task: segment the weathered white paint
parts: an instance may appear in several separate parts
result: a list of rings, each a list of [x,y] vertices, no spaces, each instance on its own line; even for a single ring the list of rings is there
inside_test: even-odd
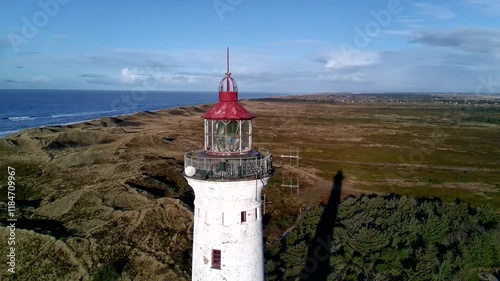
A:
[[[185,177],[195,193],[195,203],[192,269],[192,281],[264,281],[263,237],[262,232],[262,205],[261,192],[269,178],[243,181],[211,181],[199,180]],[[212,269],[212,249],[221,250],[221,269]],[[241,222],[241,211],[246,211],[247,222]]]

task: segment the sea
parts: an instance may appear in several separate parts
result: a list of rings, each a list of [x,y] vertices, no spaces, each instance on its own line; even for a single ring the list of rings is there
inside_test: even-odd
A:
[[[0,89],[0,138],[28,128],[58,125],[67,125],[96,119],[108,116],[117,116],[131,114],[136,112],[149,111],[208,103],[216,103],[218,99],[218,92],[151,91],[147,92],[137,91],[71,90],[20,90]],[[279,93],[267,93],[243,92],[238,94],[240,99],[250,99],[284,95]]]

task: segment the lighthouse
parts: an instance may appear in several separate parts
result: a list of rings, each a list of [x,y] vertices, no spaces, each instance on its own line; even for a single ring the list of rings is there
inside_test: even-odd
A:
[[[236,82],[229,71],[229,47],[227,53],[227,71],[219,86],[219,102],[211,109],[203,115],[204,123],[204,149],[187,151],[184,156],[184,168],[183,175],[195,192],[192,264],[192,281],[264,281],[264,266],[262,216],[263,203],[261,193],[273,172],[271,154],[257,151],[252,148],[252,121],[255,117],[238,102],[238,88]]]

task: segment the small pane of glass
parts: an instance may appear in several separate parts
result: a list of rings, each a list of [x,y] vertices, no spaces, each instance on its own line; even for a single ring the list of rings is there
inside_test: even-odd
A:
[[[212,137],[211,124],[212,124],[209,120],[205,120],[204,122],[204,126],[205,138],[204,137],[205,149],[208,151],[210,151],[212,147]]]
[[[230,121],[227,125],[227,132],[225,137],[226,139],[226,148],[228,152],[237,152],[241,149],[239,149],[240,145],[240,126],[238,121]]]
[[[242,135],[247,135],[251,132],[249,130],[250,128],[250,122],[249,120],[245,120],[243,121],[242,122]]]

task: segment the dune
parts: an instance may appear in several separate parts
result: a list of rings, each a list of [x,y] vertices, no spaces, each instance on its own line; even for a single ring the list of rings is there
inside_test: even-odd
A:
[[[188,280],[190,276],[190,267],[186,260],[190,259],[192,214],[189,200],[178,199],[189,197],[190,190],[180,174],[183,151],[187,149],[187,144],[182,141],[183,136],[190,136],[192,132],[189,119],[200,121],[199,116],[193,116],[187,108],[165,110],[160,113],[148,112],[115,118],[109,117],[77,124],[28,129],[0,139],[1,167],[11,166],[16,169],[16,202],[19,206],[18,217],[18,280],[39,280],[41,275],[47,280],[91,280],[105,276],[120,276],[121,280],[150,280],[157,278],[164,280]],[[1,271],[0,279],[9,278],[9,272]],[[7,233],[7,228],[1,226],[0,231],[4,237]],[[28,202],[38,202],[32,206],[24,206]],[[7,254],[1,246],[1,255]],[[6,207],[2,202],[1,209]]]

